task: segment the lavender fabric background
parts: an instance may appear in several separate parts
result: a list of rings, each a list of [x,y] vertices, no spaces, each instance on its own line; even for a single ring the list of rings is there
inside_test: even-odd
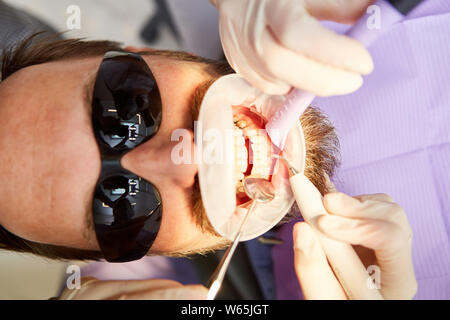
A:
[[[397,25],[379,39],[369,48],[375,63],[375,71],[366,77],[364,87],[352,95],[316,99],[313,104],[325,111],[336,126],[341,143],[342,166],[338,171],[334,181],[339,190],[351,195],[377,193],[381,192],[391,195],[405,210],[413,231],[413,260],[419,287],[415,299],[450,299],[450,2],[445,0],[427,0],[414,10],[405,21]],[[272,251],[276,279],[277,299],[301,299],[302,295],[293,269],[292,224],[283,227],[279,234],[286,242],[283,246],[276,246]]]

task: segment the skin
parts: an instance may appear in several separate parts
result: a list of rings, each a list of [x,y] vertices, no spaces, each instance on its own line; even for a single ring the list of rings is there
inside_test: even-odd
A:
[[[3,182],[0,186],[0,223],[11,232],[21,237],[32,241],[82,249],[99,250],[94,231],[88,227],[89,221],[85,216],[91,205],[93,193],[101,168],[100,156],[91,126],[91,116],[86,106],[83,88],[86,83],[93,85],[102,56],[87,59],[55,62],[28,67],[15,73],[0,84],[0,177]],[[153,56],[143,56],[155,76],[161,94],[163,110],[162,127],[152,139],[126,155],[121,161],[124,167],[154,184],[160,190],[163,206],[162,225],[150,253],[162,254],[170,252],[193,251],[216,245],[224,239],[202,232],[195,223],[192,216],[191,193],[197,171],[197,165],[175,165],[171,160],[171,151],[178,142],[170,142],[172,131],[182,128],[193,131],[193,121],[190,110],[190,97],[199,85],[212,78],[206,71],[207,66],[200,63],[175,61],[167,57]]]

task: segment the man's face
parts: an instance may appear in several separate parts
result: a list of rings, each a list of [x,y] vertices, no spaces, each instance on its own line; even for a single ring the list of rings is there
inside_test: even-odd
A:
[[[93,134],[89,104],[98,69],[102,60],[101,56],[94,58],[61,61],[36,65],[20,70],[0,84],[0,176],[2,180],[0,187],[0,224],[16,235],[31,241],[89,250],[99,250],[92,224],[91,207],[94,190],[101,170],[100,154]],[[213,78],[206,70],[208,66],[202,63],[178,61],[164,56],[143,56],[153,73],[160,91],[163,111],[161,127],[153,138],[122,157],[122,167],[155,184],[161,195],[163,207],[161,228],[150,252],[155,253],[167,253],[193,251],[214,246],[224,240],[209,233],[201,231],[194,219],[192,209],[192,193],[197,171],[196,164],[175,165],[171,159],[171,151],[178,142],[171,142],[172,131],[183,128],[193,131],[194,120],[191,113],[193,95],[200,86]]]

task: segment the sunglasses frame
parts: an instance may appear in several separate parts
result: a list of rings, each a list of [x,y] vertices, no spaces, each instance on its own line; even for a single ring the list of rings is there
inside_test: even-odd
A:
[[[161,97],[153,74],[141,56],[133,53],[112,51],[106,53],[98,71],[94,90],[92,106],[92,120],[94,133],[101,156],[102,168],[95,190],[92,206],[95,233],[103,256],[108,262],[126,262],[140,259],[145,256],[155,240],[161,225],[162,205],[160,193],[153,184],[122,167],[121,160],[123,156],[152,138],[158,131],[161,123],[162,115]]]

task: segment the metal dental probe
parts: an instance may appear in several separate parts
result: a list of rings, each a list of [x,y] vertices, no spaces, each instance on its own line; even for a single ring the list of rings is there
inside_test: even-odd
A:
[[[275,195],[274,189],[271,183],[265,179],[253,178],[246,178],[244,182],[244,189],[247,195],[253,200],[250,207],[244,217],[231,246],[226,251],[214,273],[210,280],[211,285],[208,292],[207,300],[213,300],[216,296],[222,285],[224,278],[232,257],[243,233],[247,220],[258,202],[265,203],[272,201]]]

